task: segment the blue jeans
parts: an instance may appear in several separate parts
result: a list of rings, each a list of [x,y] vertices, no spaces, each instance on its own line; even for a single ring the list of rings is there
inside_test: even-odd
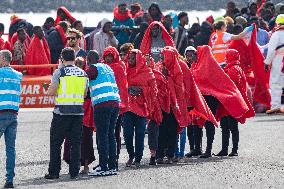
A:
[[[94,108],[94,120],[96,128],[96,132],[97,142],[99,157],[99,164],[102,170],[115,169],[116,167],[116,148],[115,129],[119,111],[119,107],[102,107],[100,108]]]
[[[124,137],[127,150],[127,151],[129,155],[129,159],[134,159],[135,157],[135,162],[140,162],[142,158],[143,154],[144,146],[144,141],[146,125],[147,122],[146,117],[142,117],[135,114],[131,112],[126,112],[124,115],[123,125]],[[134,149],[133,142],[134,132],[135,134],[135,152]]]
[[[13,113],[9,112],[3,112],[5,113],[0,113],[0,139],[3,134],[4,134],[5,139],[6,151],[6,181],[9,182],[13,182],[13,179],[15,175],[14,171],[15,167],[15,160],[16,156],[15,145],[16,136],[17,128],[18,121],[17,123],[17,115]]]
[[[184,157],[185,146],[186,142],[186,128],[184,128],[182,132],[178,135],[177,139],[177,143],[175,155],[177,157]]]

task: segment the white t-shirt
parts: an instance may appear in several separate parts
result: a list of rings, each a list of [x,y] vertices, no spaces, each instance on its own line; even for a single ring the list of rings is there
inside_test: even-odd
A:
[[[229,33],[226,32],[225,31],[222,39],[224,43],[226,43],[230,41],[231,39],[232,41],[232,37],[233,35]]]

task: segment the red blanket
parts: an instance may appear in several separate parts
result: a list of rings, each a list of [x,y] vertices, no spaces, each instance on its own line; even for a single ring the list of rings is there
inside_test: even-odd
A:
[[[255,82],[255,88],[253,96],[255,101],[259,102],[266,105],[266,106],[270,107],[271,96],[269,92],[269,72],[264,71],[264,58],[257,44],[256,35],[257,37],[257,31],[256,26],[253,27],[255,27],[252,33],[251,39],[248,46],[249,51],[251,58],[251,62],[254,74]]]
[[[25,63],[27,65],[34,65],[49,64],[51,63],[50,50],[47,42],[45,38],[43,37],[41,41],[38,37],[38,36],[35,35],[32,39],[32,40],[26,52]],[[32,75],[41,76],[49,75],[52,73],[51,72],[50,68],[28,68],[27,71],[28,75]]]
[[[103,58],[109,54],[112,54],[114,58],[112,63],[110,64],[108,64],[112,69],[114,73],[116,81],[118,87],[121,100],[120,105],[120,114],[124,113],[126,111],[128,104],[128,86],[126,74],[126,67],[124,63],[120,60],[119,53],[116,48],[112,47],[107,47],[104,51]],[[103,63],[107,64],[105,61]]]
[[[186,63],[180,59],[179,63],[182,69],[182,70],[184,77],[184,82],[186,91],[186,95],[185,99],[187,100],[187,106],[189,107],[193,107],[194,109],[190,111],[190,115],[195,115],[199,116],[199,122],[200,124],[202,119],[203,121],[202,126],[206,122],[204,121],[208,120],[212,122],[216,127],[218,126],[217,122],[215,118],[207,104],[200,91],[196,84],[191,71],[188,67]]]
[[[11,39],[11,44],[12,50],[15,43],[18,39],[18,37],[17,33],[18,32],[14,33]],[[24,42],[26,46],[30,46],[29,45],[31,41],[31,40],[28,34],[26,34],[26,38]]]
[[[231,115],[235,118],[241,118],[249,109],[240,92],[235,85],[228,76],[224,72],[218,64],[214,58],[211,52],[211,48],[208,46],[200,46],[197,51],[198,57],[197,63],[195,65],[192,70],[193,76],[195,80],[198,87],[203,95],[210,95],[216,97],[221,103],[224,107],[229,113]]]
[[[189,122],[189,120],[187,114],[187,106],[185,98],[185,93],[184,80],[182,70],[178,62],[178,57],[177,57],[175,52],[171,49],[166,47],[162,50],[161,54],[163,54],[165,68],[167,69],[168,75],[167,73],[168,88],[170,92],[170,104],[173,112],[179,124],[179,127],[187,127]]]
[[[0,50],[5,50],[3,49],[11,51],[11,45],[9,41],[4,41],[0,36]]]
[[[151,23],[147,29],[142,40],[140,48],[141,52],[145,55],[146,54],[150,54],[151,50],[152,39],[151,34],[151,29],[154,27],[152,26],[158,25],[160,26],[162,34],[162,37],[166,45],[166,46],[170,46],[175,47],[174,41],[165,28],[162,24],[163,23],[155,21]]]
[[[147,117],[150,119],[155,120],[157,124],[160,124],[162,120],[162,116],[159,103],[157,96],[158,91],[155,77],[153,72],[151,68],[146,65],[146,60],[143,56],[141,51],[136,49],[132,49],[130,53],[136,53],[136,66],[132,68],[128,66],[127,71],[127,76],[128,86],[135,86],[140,87],[143,91],[141,95],[137,96],[133,96],[128,93],[129,102],[128,106],[128,110],[138,115],[143,117]]]
[[[247,94],[247,84],[245,74],[240,66],[240,61],[239,63],[240,56],[237,50],[232,49],[228,49],[226,55],[226,65],[224,69],[225,73],[227,74],[237,87],[239,90],[249,109],[242,117],[237,119],[240,123],[245,123],[246,118],[249,118],[254,116],[255,114],[254,110],[250,102],[249,101]],[[230,115],[223,107],[224,106],[219,106],[217,110],[217,114],[216,116],[218,121],[223,117]]]
[[[131,19],[131,14],[129,9],[126,9],[126,13],[124,14],[119,13],[118,7],[115,7],[113,11],[114,16],[114,20],[115,19],[122,22],[129,19],[130,17]]]
[[[69,24],[71,24],[76,20],[71,14],[70,12],[66,7],[62,6],[58,8],[58,10],[61,9],[64,13],[65,11],[65,13],[67,17],[72,23]],[[57,15],[55,22],[55,26],[57,26],[58,25],[60,21],[66,21],[64,20],[63,20]]]
[[[60,25],[55,26],[56,29],[59,33],[62,41],[64,45],[65,46],[66,46],[67,40],[65,33],[63,29]]]

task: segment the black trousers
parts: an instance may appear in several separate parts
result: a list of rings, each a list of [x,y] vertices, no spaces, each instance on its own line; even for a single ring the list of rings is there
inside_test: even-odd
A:
[[[83,116],[79,115],[63,115],[53,114],[53,117],[50,130],[50,161],[48,170],[50,175],[59,175],[61,168],[61,150],[63,142],[66,137],[70,139],[70,157],[69,172],[72,177],[78,175],[80,168],[81,148],[82,126],[82,120]]]
[[[222,138],[222,150],[227,151],[228,151],[229,142],[230,134],[231,131],[232,135],[232,140],[233,146],[232,150],[233,152],[237,152],[238,148],[239,138],[238,121],[234,118],[231,116],[226,116],[221,119]]]
[[[178,123],[172,111],[169,114],[164,112],[163,113],[163,118],[162,122],[159,127],[158,146],[157,154],[157,158],[163,158],[166,156],[169,158],[173,158],[175,153],[176,148],[177,132]]]
[[[148,132],[148,141],[149,149],[151,150],[155,150],[155,152],[158,148],[159,132],[159,126],[155,121],[151,120],[149,123],[147,128]]]
[[[207,148],[205,149],[212,149],[212,145],[214,140],[215,132],[215,127],[213,123],[209,121],[206,121],[205,124],[206,133],[207,141]],[[209,95],[205,95],[204,97],[207,104],[214,116],[216,113],[219,102],[215,97]]]
[[[189,142],[190,147],[190,151],[197,150],[195,151],[200,151],[202,148],[202,137],[203,131],[202,133],[202,128],[199,128],[198,125],[189,125],[189,127],[187,129],[187,134]]]

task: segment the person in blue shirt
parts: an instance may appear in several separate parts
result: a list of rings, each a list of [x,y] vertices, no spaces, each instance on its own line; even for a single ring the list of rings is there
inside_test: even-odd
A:
[[[12,60],[12,55],[10,51],[6,50],[1,50],[0,53],[0,139],[3,134],[5,138],[6,152],[6,182],[3,188],[14,188],[13,184],[13,180],[15,175],[14,168],[15,170],[15,163],[16,155],[15,146],[16,136],[18,121],[17,117],[19,108],[20,100],[20,83],[22,79],[22,73],[17,72],[17,71],[10,67],[10,63]]]
[[[119,46],[123,45],[123,44],[128,42],[131,32],[131,28],[134,28],[134,22],[132,18],[131,17],[130,11],[131,10],[127,9],[127,4],[123,3],[114,8],[114,12],[113,27],[112,27],[115,33],[115,36],[119,42]]]

